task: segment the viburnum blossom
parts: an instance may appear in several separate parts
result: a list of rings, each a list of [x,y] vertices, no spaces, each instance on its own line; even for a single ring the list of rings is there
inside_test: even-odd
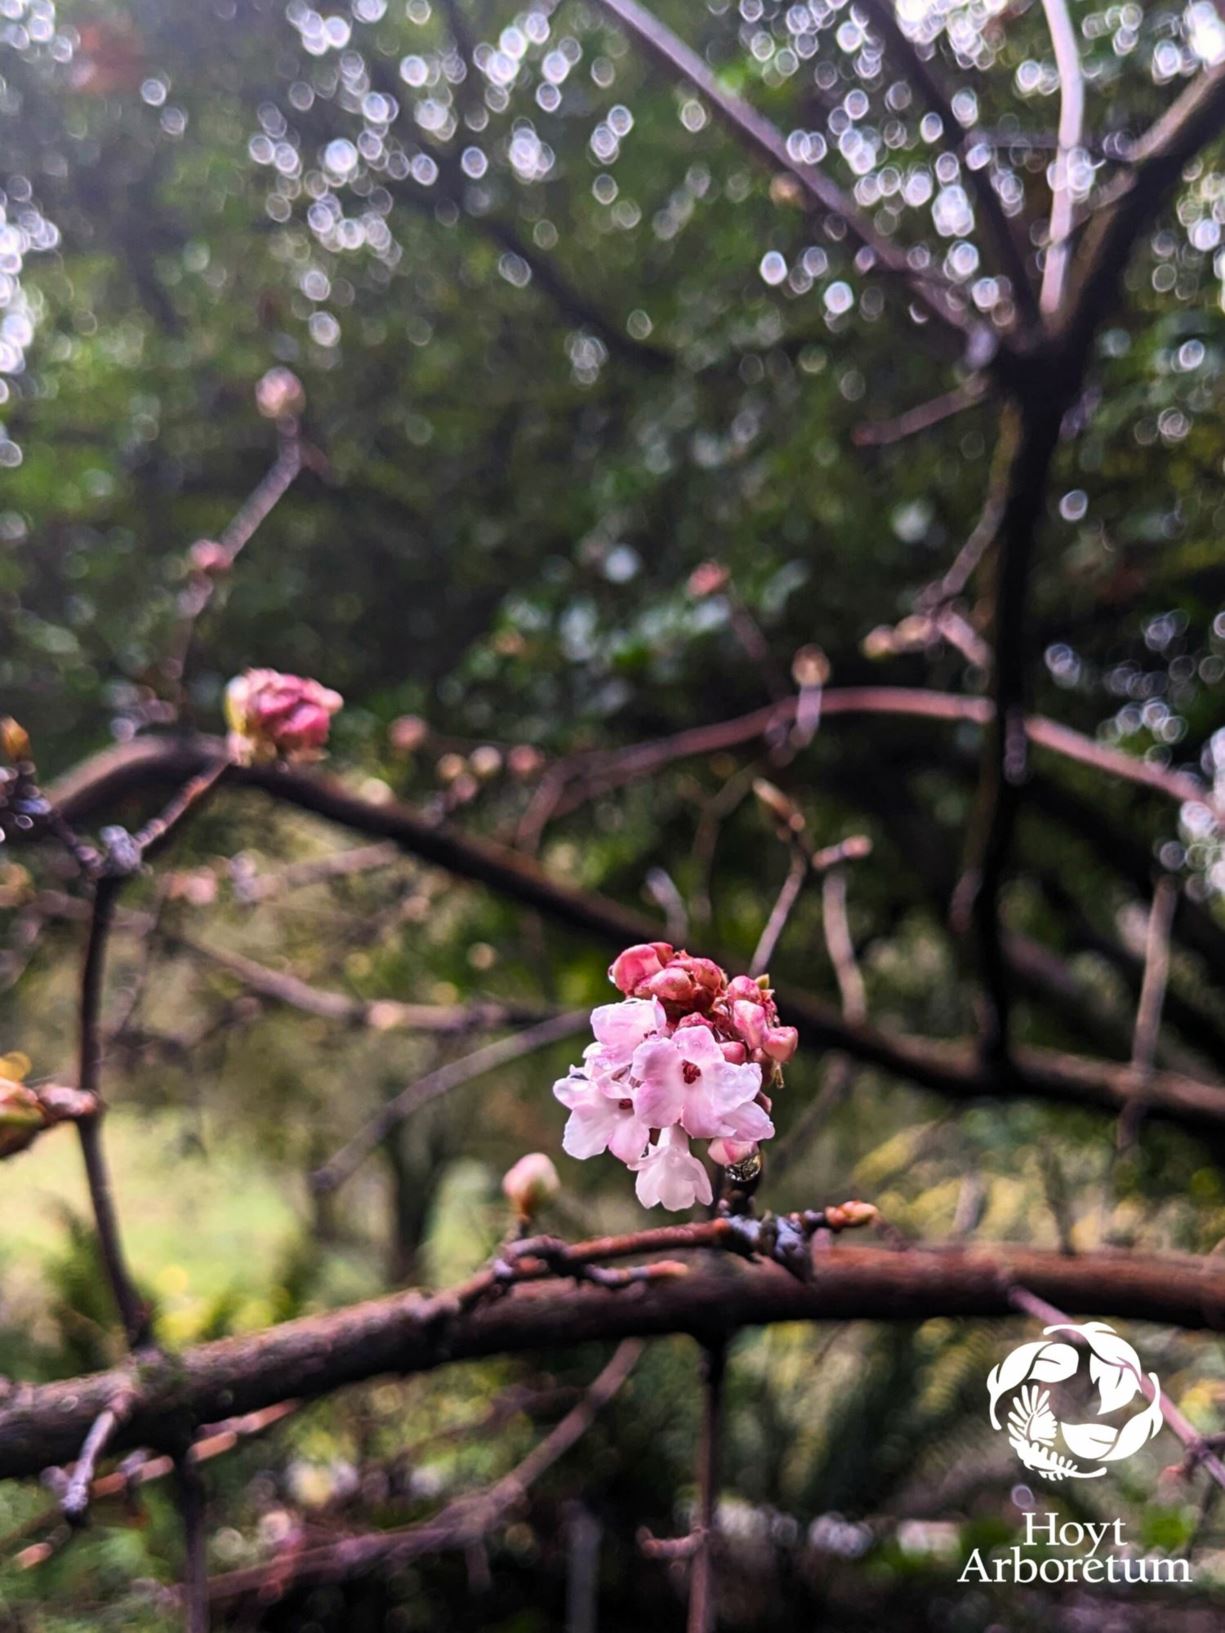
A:
[[[328,738],[332,716],[343,706],[341,695],[314,680],[267,669],[249,669],[229,682],[225,695],[225,712],[230,729],[229,746],[232,756],[242,764],[275,760],[308,761],[320,759]]]
[[[702,1161],[690,1151],[690,1139],[710,1140],[710,1157],[725,1168],[747,1164],[758,1155],[758,1143],[774,1134],[766,1088],[781,1085],[781,1066],[796,1052],[796,1029],[781,1025],[768,980],[739,976],[730,981],[718,964],[659,942],[628,947],[613,963],[608,976],[624,995],[622,1002],[599,1006],[591,1014],[595,1041],[585,1048],[583,1063],[554,1085],[555,1096],[570,1112],[562,1140],[566,1154],[583,1160],[609,1150],[637,1175],[636,1192],[643,1206],[680,1210],[713,1200],[710,1180]]]

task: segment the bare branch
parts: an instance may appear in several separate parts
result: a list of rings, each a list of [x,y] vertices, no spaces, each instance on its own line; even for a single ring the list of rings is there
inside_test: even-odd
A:
[[[963,154],[977,139],[977,132],[962,128],[936,69],[902,29],[895,14],[893,0],[856,0],[856,8],[866,15],[897,69],[916,86],[924,100],[942,122],[945,144],[951,151]],[[1019,310],[1028,323],[1037,319],[1038,308],[1021,248],[986,169],[968,168],[968,179],[997,252],[1000,265],[1008,277]]]
[[[131,1410],[130,1396],[123,1394],[117,1396],[96,1418],[85,1439],[60,1504],[62,1514],[70,1525],[78,1526],[84,1523],[87,1515],[92,1484],[98,1460],[116,1430]]]
[[[827,949],[834,969],[841,998],[843,1015],[850,1024],[862,1024],[867,1018],[866,990],[856,957],[846,909],[846,874],[843,868],[835,868],[828,873],[823,884],[823,927]]]
[[[887,420],[869,421],[858,424],[852,433],[852,442],[859,447],[875,447],[892,445],[939,425],[982,401],[989,388],[982,376],[973,376],[963,384]]]
[[[130,1346],[135,1349],[150,1341],[149,1312],[137,1291],[128,1270],[114,1205],[108,1165],[102,1139],[103,1107],[99,1092],[101,1057],[101,1012],[107,945],[115,899],[122,880],[108,875],[97,880],[82,970],[79,1015],[79,1089],[97,1098],[97,1110],[76,1120],[103,1267]]]
[[[364,801],[333,779],[290,771],[232,767],[226,778],[369,836],[394,840],[404,850],[542,911],[556,922],[592,933],[616,947],[659,938],[660,924],[609,899],[559,882],[523,854],[431,823],[403,803]],[[1118,1112],[1131,1098],[1129,1066],[1041,1049],[1017,1050],[1007,1072],[985,1067],[965,1043],[892,1035],[846,1022],[832,1005],[780,982],[779,1003],[808,1040],[957,1099],[1024,1095]],[[215,751],[208,739],[194,744],[139,742],[99,757],[75,776],[66,808],[95,809],[120,793],[168,780],[176,783]],[[1225,1122],[1225,1087],[1172,1073],[1155,1073],[1147,1089],[1148,1114],[1211,1130]],[[888,702],[890,712],[926,718],[983,720],[989,707],[985,701],[894,689],[844,689],[859,710]],[[695,752],[705,736],[740,741],[760,733],[775,714],[767,709],[738,721],[689,733],[634,751],[653,764],[666,763],[679,752]],[[1085,740],[1081,752],[1088,761],[1113,753]],[[1154,768],[1145,766],[1136,779],[1146,781]],[[1031,722],[1036,742],[1045,739]],[[827,709],[837,694],[826,696]]]
[[[185,1614],[184,1633],[209,1633],[210,1624],[206,1542],[206,1516],[204,1482],[197,1465],[184,1455],[175,1462],[175,1472],[178,1504],[184,1532],[185,1556],[182,1596]]]
[[[1071,1256],[1013,1245],[965,1248],[840,1248],[811,1256],[807,1283],[768,1264],[719,1275],[691,1271],[635,1286],[632,1296],[611,1288],[565,1285],[543,1270],[537,1282],[493,1298],[396,1295],[187,1350],[174,1358],[151,1357],[135,1378],[128,1369],[18,1389],[0,1396],[0,1478],[30,1475],[73,1456],[92,1422],[121,1388],[133,1390],[133,1413],[111,1443],[115,1449],[158,1443],[186,1421],[215,1421],[231,1411],[250,1412],[287,1399],[311,1398],[383,1373],[408,1374],[500,1353],[521,1353],[594,1340],[686,1332],[704,1335],[775,1321],[918,1320],[939,1316],[997,1317],[1013,1310],[1012,1290],[1020,1285],[1063,1309],[1200,1329],[1220,1327],[1225,1303],[1225,1264],[1218,1258],[1103,1251]],[[741,1222],[720,1220],[606,1241],[601,1250],[635,1258],[646,1250],[677,1252],[679,1231],[708,1246]]]
[[[756,976],[767,971],[778,942],[810,871],[809,859],[803,850],[796,844],[792,849],[791,862],[781,888],[750,960],[748,974]]]
[[[685,80],[701,93],[736,137],[774,170],[794,178],[811,204],[844,221],[853,236],[870,251],[881,269],[903,282],[943,329],[955,335],[962,346],[974,335],[975,351],[985,350],[989,358],[996,351],[996,340],[983,324],[971,325],[941,280],[912,268],[904,251],[880,233],[849,196],[818,167],[792,161],[781,133],[769,120],[721,84],[702,58],[636,0],[596,0],[597,6],[617,20],[673,76]]]
[[[1070,167],[1083,142],[1084,86],[1076,34],[1066,0],[1042,0],[1053,44],[1061,91],[1057,156],[1055,161],[1048,242],[1040,296],[1041,311],[1048,316],[1061,308],[1072,250],[1070,241],[1076,200],[1070,181]]]
[[[189,560],[189,580],[179,599],[180,618],[171,643],[171,651],[160,667],[173,685],[176,713],[181,711],[184,699],[184,681],[198,622],[214,598],[219,579],[231,570],[239,555],[303,470],[306,460],[296,421],[291,419],[278,425],[279,447],[274,463],[229,521],[217,541],[220,555],[206,570]]]
[[[721,1459],[723,1384],[726,1362],[726,1346],[723,1341],[703,1346],[703,1409],[698,1461],[698,1499],[693,1526],[687,1633],[714,1633],[717,1598],[714,1580],[715,1548]]]
[[[402,1530],[370,1533],[323,1546],[282,1555],[268,1563],[215,1578],[207,1585],[213,1607],[231,1605],[256,1593],[263,1605],[293,1588],[342,1582],[354,1575],[392,1564],[399,1565],[430,1553],[469,1548],[502,1524],[524,1499],[533,1484],[583,1437],[604,1407],[614,1398],[636,1365],[644,1345],[632,1338],[622,1342],[580,1401],[516,1467],[485,1490],[459,1496],[432,1518]]]
[[[1178,898],[1178,882],[1172,875],[1162,875],[1155,888],[1147,928],[1144,969],[1134,1031],[1131,1064],[1140,1079],[1146,1079],[1153,1069],[1169,970],[1170,936]]]
[[[409,1085],[391,1100],[332,1157],[311,1176],[312,1187],[319,1195],[337,1189],[401,1122],[424,1105],[485,1074],[509,1064],[585,1028],[589,1021],[588,1011],[575,1011],[553,1016],[524,1031],[493,1042],[457,1060],[446,1063]]]
[[[233,976],[245,988],[260,997],[326,1019],[379,1032],[401,1030],[449,1035],[549,1019],[539,1007],[511,1005],[493,1001],[446,1005],[413,1004],[390,999],[360,999],[313,985],[288,972],[273,969],[241,953],[209,945],[181,932],[167,930],[162,938],[170,945]]]

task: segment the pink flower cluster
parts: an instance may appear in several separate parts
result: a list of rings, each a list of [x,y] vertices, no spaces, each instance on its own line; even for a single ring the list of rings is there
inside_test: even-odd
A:
[[[571,1111],[563,1137],[563,1150],[582,1160],[609,1150],[637,1174],[636,1193],[643,1206],[678,1210],[713,1201],[705,1165],[690,1151],[689,1139],[708,1139],[712,1158],[723,1166],[746,1162],[774,1131],[762,1078],[767,1072],[772,1086],[780,1080],[780,1067],[796,1052],[796,1029],[781,1025],[769,986],[745,975],[730,979],[714,961],[680,952],[663,942],[633,946],[617,957],[608,975],[624,996],[621,1002],[597,1007],[591,1016],[595,1041],[584,1050],[584,1063],[554,1085],[554,1095]]]
[[[249,669],[229,682],[225,695],[225,713],[230,728],[229,749],[234,758],[244,764],[271,760],[310,761],[320,759],[329,734],[331,718],[344,703],[340,695],[314,680],[267,669]]]

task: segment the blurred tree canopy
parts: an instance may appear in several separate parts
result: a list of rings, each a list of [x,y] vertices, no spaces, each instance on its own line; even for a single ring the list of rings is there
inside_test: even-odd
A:
[[[989,684],[990,561],[957,599],[958,635],[923,624],[924,599],[980,525],[1007,444],[988,360],[954,352],[837,216],[822,216],[594,3],[364,0],[318,12],[303,0],[0,0],[0,712],[22,722],[48,783],[104,747],[182,730],[219,732],[224,683],[252,663],[315,677],[344,694],[328,768],[374,805],[400,796],[436,825],[523,848],[555,878],[678,926],[673,940],[750,958],[790,860],[754,777],[777,784],[818,847],[865,833],[873,856],[848,870],[850,932],[874,1023],[941,1039],[972,1035],[980,1013],[975,949],[951,928],[984,735],[976,722],[830,713],[790,747],[769,735],[662,762],[650,777],[551,783],[555,768],[830,687],[897,686],[982,698]],[[515,1019],[606,1001],[606,945],[392,849],[337,865],[338,831],[238,789],[210,800],[171,858],[124,894],[107,1015],[109,1123],[129,1254],[168,1344],[240,1332],[410,1280],[443,1283],[481,1263],[506,1228],[498,1178],[524,1150],[558,1151],[562,1117],[548,1090],[581,1044],[553,1045],[422,1109],[336,1198],[313,1196],[306,1177],[404,1084],[475,1046],[465,1030],[431,1036],[393,1022],[378,1004],[496,1004]],[[1063,426],[1033,562],[1027,672],[1032,710],[1151,767],[1222,788],[1225,565],[1221,552],[1224,156],[1219,140],[1195,158],[1136,248]],[[1015,1469],[991,1444],[981,1383],[1003,1334],[937,1319],[916,1325],[776,1328],[738,1340],[730,1373],[724,1519],[746,1556],[721,1611],[730,1627],[781,1628],[824,1611],[843,1626],[1056,1626],[1050,1598],[946,1597],[960,1558],[1002,1535]],[[1061,90],[1043,6],[999,0],[902,5],[899,19],[951,91],[955,138],[853,4],[660,0],[659,16],[785,135],[792,164],[819,167],[988,335],[1020,323],[1020,295],[983,232],[976,183],[987,173],[1037,287]],[[1211,1250],[1225,1235],[1219,1136],[1109,1125],[1096,1113],[1014,1098],[956,1106],[843,1056],[801,1050],[774,1110],[784,1140],[772,1207],[868,1195],[907,1236]],[[1225,1065],[1221,842],[1209,800],[1179,801],[1036,749],[1002,910],[1022,1041],[1128,1061],[1155,876],[1179,889],[1159,1064],[1217,1082]],[[424,1561],[353,1591],[291,1596],[260,1626],[542,1628],[563,1625],[579,1512],[602,1528],[601,1626],[682,1616],[675,1570],[637,1557],[633,1532],[684,1529],[697,1410],[682,1341],[652,1347],[622,1395],[491,1554]],[[399,1517],[507,1469],[527,1448],[538,1395],[573,1398],[602,1362],[593,1349],[469,1367],[312,1406],[224,1460],[209,1547],[217,1571],[262,1558],[286,1535]],[[0,1173],[0,1372],[45,1378],[112,1363],[122,1351],[66,1133]],[[1128,179],[1135,141],[1225,50],[1214,6],[1072,3],[1088,108],[1073,188],[1087,218]],[[117,1512],[38,1570],[0,1571],[0,1625],[31,1630],[172,1625],[179,1544],[170,1500],[152,1486],[139,1525]],[[45,1077],[70,1076],[81,895],[61,858],[2,846],[4,1038]],[[200,610],[181,674],[175,635],[199,587],[189,546],[218,537],[278,454],[254,386],[279,365],[303,383],[306,467]],[[1113,1487],[1150,1546],[1200,1546],[1209,1588],[1225,1574],[1219,1531],[1184,1490],[1158,1487],[1156,1451]],[[1222,1429],[1220,1347],[1154,1328],[1151,1361],[1204,1431]],[[819,888],[805,891],[787,921],[771,971],[837,1003]],[[559,1231],[623,1228],[640,1216],[603,1166],[564,1162]],[[517,1388],[533,1395],[489,1436],[432,1443]],[[28,1528],[46,1499],[0,1487],[0,1533]]]

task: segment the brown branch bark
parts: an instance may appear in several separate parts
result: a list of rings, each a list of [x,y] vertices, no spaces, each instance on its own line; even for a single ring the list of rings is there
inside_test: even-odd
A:
[[[130,1347],[135,1349],[150,1342],[149,1311],[135,1288],[124,1254],[102,1134],[104,1106],[100,1093],[101,1037],[101,1011],[107,946],[115,900],[121,881],[105,875],[97,880],[82,969],[79,1011],[79,1090],[95,1099],[95,1110],[76,1120],[102,1265]]]
[[[291,1399],[312,1398],[379,1375],[417,1373],[455,1362],[589,1341],[688,1333],[707,1342],[743,1327],[790,1320],[919,1320],[933,1317],[992,1318],[1010,1314],[1016,1284],[1062,1309],[1197,1329],[1225,1327],[1225,1264],[1214,1258],[1099,1252],[1078,1256],[1001,1244],[994,1247],[895,1250],[844,1246],[814,1256],[807,1283],[772,1265],[744,1266],[732,1274],[675,1274],[619,1290],[541,1280],[464,1310],[456,1299],[400,1294],[197,1347],[172,1358],[153,1357],[137,1371],[127,1368],[51,1384],[11,1387],[0,1398],[0,1479],[31,1475],[74,1456],[94,1420],[119,1391],[131,1391],[134,1409],[111,1443],[115,1449],[172,1442],[186,1422],[206,1422]],[[668,1231],[607,1242],[604,1253],[636,1256],[648,1248],[676,1251]]]
[[[726,1364],[726,1343],[719,1341],[705,1347],[703,1354],[703,1409],[697,1468],[698,1500],[693,1528],[687,1628],[689,1633],[713,1633],[717,1617],[717,1594],[714,1576],[723,1426],[723,1387]]]
[[[987,1007],[982,1031],[986,1058],[1006,1064],[1010,1046],[1011,993],[1002,941],[1001,898],[1028,771],[1028,743],[1024,709],[1028,681],[1030,577],[1046,503],[1047,485],[1064,417],[1084,385],[1094,335],[1118,302],[1134,243],[1179,182],[1185,163],[1225,126],[1225,67],[1203,73],[1134,149],[1134,166],[1099,208],[1073,264],[1070,293],[1050,315],[1050,337],[1022,361],[1009,382],[1012,401],[1005,415],[1004,435],[1011,445],[991,604],[995,659],[992,681],[993,717],[984,743],[978,801],[961,893],[972,919]]]
[[[555,881],[535,861],[507,848],[428,823],[415,809],[396,802],[370,804],[332,779],[290,771],[255,767],[230,769],[226,778],[237,786],[257,788],[292,805],[369,836],[393,839],[404,849],[459,876],[481,883],[540,911],[558,923],[595,935],[614,947],[657,938],[660,927],[653,920],[604,897]],[[841,1050],[867,1064],[956,1099],[1028,1095],[1054,1102],[1119,1112],[1135,1097],[1136,1087],[1128,1066],[1048,1050],[1018,1049],[1007,1064],[980,1061],[972,1044],[890,1035],[867,1025],[847,1023],[833,1004],[778,983],[780,1007],[810,1043]],[[62,798],[67,809],[88,814],[115,798],[165,780],[177,782],[214,749],[204,742],[140,742],[99,757],[74,778]],[[1172,1073],[1155,1073],[1144,1087],[1146,1114],[1207,1131],[1225,1125],[1225,1087]],[[962,706],[975,700],[952,699],[951,718],[962,718]],[[909,694],[920,706],[913,712],[927,714],[926,694]]]

